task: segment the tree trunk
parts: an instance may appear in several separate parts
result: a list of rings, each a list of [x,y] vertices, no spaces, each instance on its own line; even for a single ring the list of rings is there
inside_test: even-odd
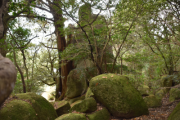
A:
[[[63,27],[64,29],[64,20],[62,14],[53,14],[54,19],[55,21],[54,26],[55,24],[55,31],[57,39],[57,44],[59,60],[59,72],[60,76],[57,82],[56,91],[56,100],[57,98],[61,100],[62,99],[63,99],[66,92],[67,87],[66,83],[67,81],[67,77],[70,71],[74,68],[72,62],[68,62],[65,60],[61,61],[61,57],[60,54],[66,47],[66,42]]]
[[[4,24],[5,24],[3,18],[4,20],[4,16],[7,15],[7,10],[6,6],[7,8],[6,3],[9,1],[7,0],[1,0],[0,3],[0,47],[1,45],[0,49],[0,53],[5,57],[7,52],[5,49],[7,47],[1,47],[3,46],[7,45],[6,44],[4,40],[1,39],[3,39],[5,34],[6,34],[7,30],[8,29],[4,29],[6,28]]]

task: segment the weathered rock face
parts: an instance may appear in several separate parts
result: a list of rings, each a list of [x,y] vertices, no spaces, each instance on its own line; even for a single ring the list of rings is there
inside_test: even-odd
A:
[[[12,63],[10,59],[6,58],[4,58],[0,53],[0,106],[1,106],[3,102],[7,99],[13,90],[16,80],[17,73],[16,68],[13,63]]]
[[[83,70],[79,69],[75,68],[77,69],[73,69],[69,74],[67,78],[67,90],[66,94],[67,98],[73,98],[77,97],[86,92],[87,88],[87,82],[85,72]]]
[[[172,112],[168,118],[168,120],[179,120],[180,116],[180,103],[179,103]]]
[[[90,84],[90,88],[94,94],[96,100],[104,105],[109,111],[113,116],[124,118],[130,118],[143,115],[148,114],[148,109],[146,104],[143,99],[141,95],[130,83],[128,77],[124,76],[120,76],[115,74],[102,74],[91,79]]]
[[[8,103],[4,106],[3,107],[0,111],[0,120],[55,120],[53,119],[57,118],[57,114],[53,107],[46,99],[41,96],[37,95],[33,93],[24,93],[22,94],[18,94],[15,96],[14,96],[13,100]]]

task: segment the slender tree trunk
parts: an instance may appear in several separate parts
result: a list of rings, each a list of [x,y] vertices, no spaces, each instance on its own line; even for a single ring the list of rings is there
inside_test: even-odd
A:
[[[122,74],[122,55],[121,57],[121,76]]]
[[[24,78],[23,73],[20,68],[18,64],[17,63],[16,58],[16,54],[14,50],[13,51],[14,61],[17,68],[21,76],[21,78],[23,86],[23,92],[26,93],[26,86]]]

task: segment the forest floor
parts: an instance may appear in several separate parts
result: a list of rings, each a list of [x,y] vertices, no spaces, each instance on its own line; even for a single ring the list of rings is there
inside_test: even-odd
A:
[[[155,108],[151,108],[147,109],[149,110],[149,115],[145,115],[134,118],[128,119],[126,119],[114,118],[112,115],[111,120],[167,120],[168,117],[176,106],[180,101],[180,100],[177,100],[173,102],[169,102],[169,94],[170,93],[166,94],[164,98],[162,100],[162,106],[160,107]]]

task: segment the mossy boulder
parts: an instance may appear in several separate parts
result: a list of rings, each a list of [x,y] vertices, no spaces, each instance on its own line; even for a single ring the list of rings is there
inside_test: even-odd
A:
[[[170,94],[169,101],[172,102],[178,99],[180,99],[180,89],[176,88],[171,88],[170,93],[169,91]]]
[[[83,100],[80,100],[72,104],[71,107],[70,112],[74,112],[73,111],[84,113],[93,112],[97,109],[97,104],[95,99],[91,97],[92,98],[87,98]]]
[[[21,94],[17,94],[17,95],[13,97],[13,100],[5,104],[5,106],[1,109],[0,114],[0,120],[53,120],[58,117],[57,116],[56,112],[51,104],[46,99],[41,96],[37,95],[33,93],[25,93]]]
[[[109,112],[106,108],[104,108],[91,114],[88,114],[87,116],[89,120],[110,120],[111,116]]]
[[[21,100],[15,100],[17,99],[10,101],[9,103],[4,106],[6,107],[3,107],[0,111],[0,120],[39,120],[37,114],[36,116],[36,111],[34,109],[29,103]]]
[[[85,72],[81,69],[75,68],[77,69],[73,69],[69,74],[67,78],[67,88],[66,97],[69,98],[74,98],[79,96],[86,92],[87,88],[87,85],[86,76]]]
[[[153,95],[149,96],[146,96],[144,99],[144,100],[146,103],[148,107],[148,108],[152,108],[159,107],[162,105],[161,100],[158,99]]]
[[[147,106],[143,99],[141,95],[131,84],[128,77],[114,74],[102,74],[100,75],[95,77],[90,80],[90,88],[94,94],[96,100],[105,106],[112,115],[116,117],[127,118],[138,117],[136,116],[146,115],[149,113],[148,110]]]
[[[156,98],[160,100],[162,100],[162,99],[166,94],[167,92],[168,94],[169,89],[165,88],[163,88],[161,89],[155,93]]]
[[[174,109],[170,115],[167,120],[179,120],[180,116],[180,103],[178,103],[178,104]]]
[[[75,102],[79,100],[84,100],[85,99],[85,95],[84,95],[74,98],[71,99],[69,98],[64,99],[69,102],[70,105]]]
[[[138,90],[142,96],[148,96],[150,94],[150,90],[149,86],[145,85],[142,85],[138,87]]]
[[[86,93],[85,98],[94,97],[94,95],[90,88],[88,88]]]
[[[62,101],[56,101],[55,104],[57,107],[56,112],[58,116],[60,116],[64,114],[69,113],[69,111],[71,107],[69,103],[70,102],[68,102],[64,100]]]
[[[57,118],[57,114],[54,108],[51,103],[50,103],[43,97],[34,93],[23,93],[21,94],[16,94],[16,96],[19,100],[20,99],[24,100],[29,101],[29,102],[32,106],[36,112],[38,119],[39,120],[55,120],[53,119]]]
[[[173,79],[172,81],[173,77],[172,75],[165,75],[161,77],[161,87],[171,87],[172,85]],[[170,88],[169,89],[170,91]]]
[[[72,113],[68,113],[70,114],[65,114],[55,119],[56,120],[87,120],[85,115],[84,114]]]

